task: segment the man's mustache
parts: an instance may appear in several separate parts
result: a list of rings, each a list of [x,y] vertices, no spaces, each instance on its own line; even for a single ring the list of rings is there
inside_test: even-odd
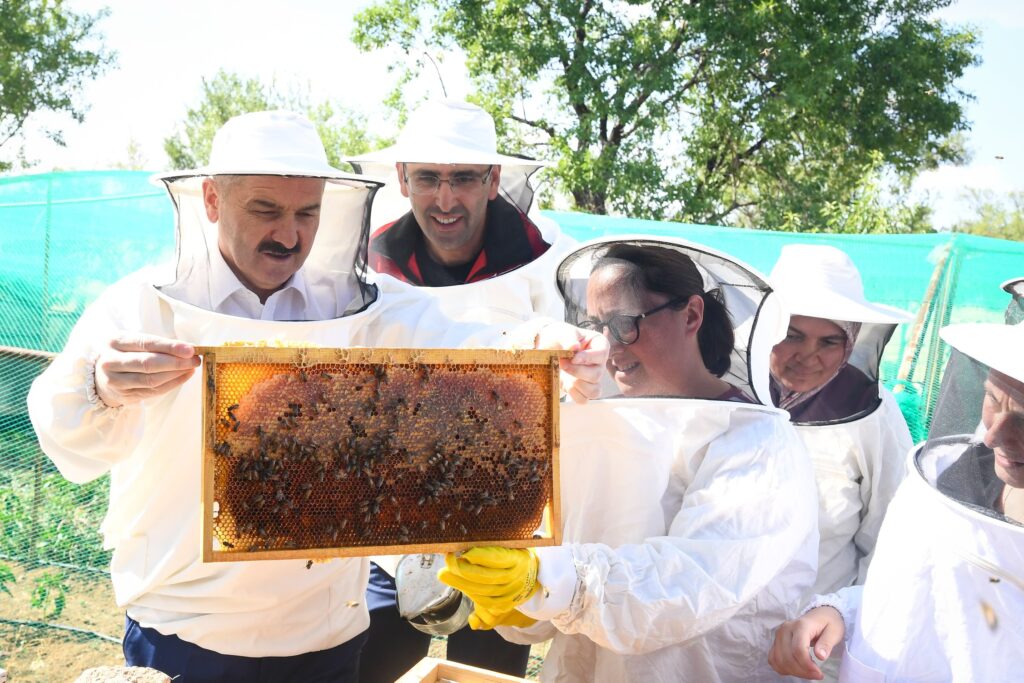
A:
[[[294,247],[290,248],[286,247],[282,244],[272,240],[268,240],[260,243],[258,246],[258,251],[262,253],[268,253],[283,256],[295,254],[299,253],[300,249],[300,244],[297,243]]]

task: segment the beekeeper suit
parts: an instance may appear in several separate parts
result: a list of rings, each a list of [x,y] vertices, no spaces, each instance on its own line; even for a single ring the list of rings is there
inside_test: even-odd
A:
[[[773,395],[777,405],[792,412],[792,422],[807,447],[813,463],[819,495],[818,523],[820,532],[818,575],[812,590],[817,595],[864,581],[887,506],[905,474],[905,455],[912,445],[911,435],[894,396],[879,383],[879,367],[884,349],[898,324],[912,317],[904,311],[866,300],[860,274],[849,256],[832,246],[795,244],[785,246],[768,279],[791,314],[790,335],[773,350]],[[835,370],[825,369],[832,377],[811,391],[787,392],[775,375],[785,376],[787,361],[802,367],[817,361],[814,339],[806,339],[800,324],[807,318],[830,321],[854,338],[847,340],[845,358]]]
[[[764,659],[774,628],[791,614],[814,579],[817,553],[816,497],[810,460],[784,412],[768,405],[767,352],[784,330],[786,315],[762,276],[733,258],[681,240],[625,237],[586,243],[567,257],[558,268],[558,281],[569,319],[612,336],[608,370],[615,378],[607,398],[581,406],[562,406],[560,462],[562,545],[532,551],[476,548],[459,557],[450,554],[442,579],[469,595],[477,605],[476,624],[496,623],[503,636],[520,643],[553,639],[540,678],[545,681],[743,681],[776,680]],[[661,374],[659,364],[679,346],[666,329],[692,328],[694,298],[703,300],[703,327],[709,324],[712,297],[724,305],[720,314],[733,325],[735,346],[724,369],[700,347],[701,362],[731,389],[712,389],[715,399],[677,398],[659,386],[646,398],[639,377],[655,386]],[[606,258],[617,262],[621,245],[642,250],[674,251],[691,259],[698,282],[686,291],[658,284],[641,303],[594,310],[592,281]],[[524,568],[510,582],[517,597],[498,607],[493,596],[504,588],[475,582],[474,554],[486,565],[491,551]],[[484,568],[495,583],[508,571]],[[636,290],[622,281],[610,288],[619,292]],[[678,272],[673,264],[657,272]]]
[[[910,451],[907,477],[889,507],[866,584],[817,598],[808,614],[782,628],[771,654],[782,670],[796,673],[800,666],[793,653],[805,653],[809,643],[841,657],[840,681],[863,682],[1015,681],[1020,678],[1019,654],[1024,648],[1024,496],[1024,370],[1024,325],[964,324],[945,327],[940,336],[952,349],[927,441]],[[781,646],[791,633],[804,633],[788,649]]]
[[[543,315],[561,320],[563,311],[553,275],[559,260],[575,242],[560,232],[558,225],[534,210],[532,178],[545,163],[498,153],[494,122],[488,113],[476,105],[452,100],[430,100],[411,114],[395,145],[347,160],[358,170],[387,179],[374,202],[369,234],[364,237],[370,267],[423,288],[424,293],[436,299],[443,311],[453,319],[498,324],[519,323]],[[427,654],[431,637],[399,619],[394,574],[400,557],[374,557],[367,600],[371,611],[370,639],[363,651],[362,674],[363,681],[392,681]],[[524,676],[528,663],[529,649],[512,646],[491,633],[473,633],[467,629],[448,638],[448,656],[451,660],[482,666],[510,675]],[[420,221],[434,221],[436,213],[483,231],[481,248],[468,261],[460,280],[450,276],[425,250],[433,235],[419,225]],[[417,176],[418,163],[430,165],[426,181]],[[471,169],[487,167],[486,177],[477,178]],[[464,183],[451,180],[469,172]]]
[[[556,265],[576,242],[561,232],[557,224],[537,211],[532,179],[546,162],[498,153],[494,122],[488,113],[474,104],[452,100],[431,100],[421,105],[409,118],[395,145],[346,160],[358,170],[386,180],[374,203],[367,257],[371,266],[415,284],[424,284],[422,254],[402,244],[408,238],[384,247],[404,221],[415,227],[416,218],[409,206],[420,200],[406,180],[408,163],[485,165],[498,170],[500,181],[495,197],[487,203],[484,244],[462,280],[441,286],[426,283],[446,314],[458,320],[487,321],[526,321],[538,313],[559,319],[563,311],[552,278]],[[473,208],[456,196],[456,214],[472,218]],[[432,196],[458,192],[442,178]],[[427,219],[436,205],[426,204]],[[466,194],[482,188],[464,188]],[[396,252],[403,254],[401,259],[392,260]]]
[[[307,119],[285,112],[262,112],[233,118],[216,134],[207,168],[161,175],[178,213],[176,263],[167,268],[147,268],[112,285],[82,314],[61,354],[34,383],[28,398],[29,412],[42,447],[69,481],[84,482],[111,473],[110,504],[102,529],[106,548],[113,550],[111,571],[116,601],[140,625],[221,654],[248,657],[287,657],[331,648],[350,641],[365,630],[369,619],[363,601],[369,563],[362,559],[337,559],[306,569],[304,561],[251,562],[202,564],[199,557],[201,424],[199,374],[181,374],[181,386],[147,399],[110,407],[98,393],[97,362],[111,347],[151,336],[182,341],[173,346],[192,364],[190,344],[216,345],[227,342],[294,343],[328,346],[452,346],[462,343],[496,343],[499,331],[454,324],[414,289],[384,276],[375,282],[365,278],[357,263],[358,238],[378,182],[330,168],[316,130]],[[261,268],[229,267],[218,243],[218,227],[211,218],[207,186],[209,179],[231,183],[279,183],[326,178],[323,194],[294,209],[294,222],[301,225],[317,212],[319,227],[304,264],[267,298],[257,298],[251,279]],[[268,194],[232,209],[232,221],[241,216],[256,227],[293,211]],[[292,258],[284,246],[260,243],[241,253],[258,259],[264,271]],[[225,231],[229,201],[225,192],[219,222]],[[233,235],[244,244],[248,233],[232,226]]]

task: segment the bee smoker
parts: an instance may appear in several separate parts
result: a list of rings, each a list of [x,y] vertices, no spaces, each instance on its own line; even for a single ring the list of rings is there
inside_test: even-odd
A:
[[[448,635],[457,631],[467,624],[474,607],[471,599],[459,591],[448,586],[438,580],[437,573],[444,564],[444,556],[440,554],[413,554],[402,557],[395,572],[397,601],[400,614],[418,630],[433,635]]]

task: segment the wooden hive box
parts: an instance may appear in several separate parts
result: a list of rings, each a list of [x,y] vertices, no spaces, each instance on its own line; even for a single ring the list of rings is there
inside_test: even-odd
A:
[[[459,663],[434,658],[426,657],[394,683],[441,683],[447,681],[458,683],[518,683],[527,681],[527,679],[507,675]]]
[[[558,459],[558,358],[570,354],[552,351],[345,349],[228,346],[198,348],[204,359],[203,408],[204,435],[202,560],[224,561],[351,556],[455,551],[478,545],[517,547],[556,545],[560,542]]]

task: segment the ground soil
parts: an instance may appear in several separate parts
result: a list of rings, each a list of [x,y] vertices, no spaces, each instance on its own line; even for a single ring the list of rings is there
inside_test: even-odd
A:
[[[83,671],[91,667],[125,665],[120,643],[124,626],[124,612],[116,606],[109,577],[105,575],[64,570],[67,586],[66,607],[58,618],[47,618],[41,610],[30,605],[35,576],[58,570],[53,567],[29,570],[15,562],[4,561],[15,574],[16,582],[7,585],[13,596],[0,592],[0,668],[7,670],[9,683],[57,683],[73,681]],[[3,621],[28,621],[65,625],[116,638],[118,643],[109,642],[92,635],[81,634],[60,629],[10,624]],[[536,678],[546,647],[547,643],[533,647],[528,678]],[[445,649],[444,639],[434,639],[429,656],[443,658]]]
[[[48,572],[61,571],[51,567],[27,571],[25,567],[13,562],[5,561],[15,574],[16,583],[6,585],[12,596],[0,593],[0,619],[50,623],[70,626],[119,639],[116,644],[96,637],[58,629],[0,623],[0,667],[7,670],[9,683],[56,683],[73,680],[85,669],[96,666],[124,664],[120,643],[124,625],[124,613],[115,605],[109,576],[64,570],[68,587],[65,610],[58,618],[47,618],[42,610],[30,606],[34,577]]]

